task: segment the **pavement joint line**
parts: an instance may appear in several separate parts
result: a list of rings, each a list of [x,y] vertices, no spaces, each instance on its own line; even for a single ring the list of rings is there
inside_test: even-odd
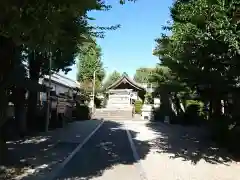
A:
[[[83,142],[79,144],[65,160],[56,167],[56,169],[49,173],[51,174],[47,176],[47,177],[48,180],[52,180],[56,178],[59,173],[68,163],[75,155],[88,141],[97,131],[102,125],[103,125],[104,121],[103,119],[102,122],[87,136],[83,141]],[[47,178],[45,177],[43,177],[38,180],[44,180]]]
[[[125,129],[127,133],[127,135],[130,145],[133,155],[134,158],[136,162],[136,165],[138,169],[140,172],[140,179],[143,180],[148,180],[146,173],[140,162],[140,158],[137,152],[136,147],[134,144],[133,139],[132,141],[132,136],[128,129],[127,128],[125,123]]]

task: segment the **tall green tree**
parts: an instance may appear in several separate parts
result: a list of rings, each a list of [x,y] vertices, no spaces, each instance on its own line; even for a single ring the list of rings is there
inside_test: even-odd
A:
[[[217,1],[210,0],[182,1],[179,0],[175,2],[171,10],[171,15],[174,23],[164,29],[170,29],[172,32],[171,36],[163,35],[156,41],[157,43],[155,54],[159,56],[163,66],[167,66],[175,76],[179,78],[179,80],[187,85],[193,91],[197,91],[203,100],[208,101],[212,104],[214,114],[219,117],[221,114],[221,100],[226,100],[226,92],[232,92],[232,89],[235,88],[238,83],[239,71],[239,64],[237,60],[240,56],[239,25],[239,20],[236,16],[236,12],[239,2],[234,0],[230,1],[221,0]]]
[[[87,12],[93,10],[109,10],[110,6],[106,5],[104,1],[94,0],[81,0],[77,1],[71,0],[67,3],[63,1],[57,1],[51,0],[47,1],[33,0],[31,1],[24,0],[20,1],[0,1],[0,21],[1,25],[0,30],[0,58],[2,63],[0,69],[0,129],[7,120],[6,114],[11,86],[20,85],[18,69],[19,63],[15,62],[16,50],[20,45],[24,47],[24,53],[27,53],[29,62],[30,78],[36,82],[40,75],[49,72],[48,64],[50,56],[50,53],[53,60],[53,69],[57,71],[61,69],[68,71],[70,69],[67,67],[74,63],[74,56],[79,49],[77,48],[84,42],[88,41],[88,37],[97,36],[103,37],[102,31],[111,29],[115,29],[119,26],[103,27],[95,27],[88,24],[90,18],[87,16]],[[20,77],[24,78],[23,73]],[[0,142],[2,142],[1,135],[0,137]],[[125,3],[124,1],[120,1],[120,3]],[[1,164],[2,155],[0,159]],[[30,97],[36,97],[36,95]]]
[[[22,86],[19,80],[21,76],[23,80],[25,75],[17,73],[19,68],[18,67],[21,63],[15,58],[18,54],[17,47],[22,46],[25,50],[19,53],[27,53],[31,56],[38,57],[33,59],[41,58],[41,61],[37,61],[33,67],[30,61],[30,71],[33,72],[35,70],[36,64],[42,68],[42,62],[46,64],[49,62],[49,54],[53,54],[53,64],[59,66],[55,69],[61,69],[65,67],[63,64],[71,65],[71,62],[66,62],[66,56],[62,58],[62,63],[59,63],[60,56],[65,55],[69,56],[77,47],[69,46],[69,50],[67,46],[71,44],[76,44],[83,41],[79,37],[86,32],[93,33],[95,36],[94,28],[89,26],[87,22],[88,18],[86,15],[87,11],[94,9],[99,10],[108,8],[101,2],[93,0],[84,3],[81,1],[71,1],[67,4],[71,6],[66,7],[66,3],[58,1],[33,1],[29,2],[24,0],[20,2],[14,1],[1,1],[0,4],[1,8],[0,15],[1,28],[0,29],[0,57],[2,64],[0,71],[0,94],[1,98],[0,107],[0,126],[1,130],[7,119],[6,114],[10,95],[10,91],[13,86]],[[4,143],[0,135],[0,164],[3,156],[2,152],[3,152],[2,148]],[[80,30],[84,26],[84,31]],[[75,30],[72,37],[73,28]],[[72,33],[68,34],[70,29]]]
[[[118,71],[113,71],[112,73],[108,75],[108,76],[103,84],[103,89],[106,89],[115,82],[119,79],[121,78],[121,73],[117,72]]]
[[[105,76],[105,72],[101,58],[102,54],[100,46],[99,47],[96,43],[92,43],[86,47],[85,48],[83,53],[79,54],[78,59],[78,65],[77,80],[82,84],[82,88],[87,89],[88,89],[93,86],[92,85],[94,77],[94,73],[95,75],[95,81],[96,89],[99,89],[101,86],[101,84]]]
[[[138,69],[137,69],[134,76],[134,80],[139,83],[149,83],[151,77],[154,72],[155,68],[140,68]]]
[[[128,73],[127,72],[123,72],[122,75],[122,76],[126,76],[129,77]]]

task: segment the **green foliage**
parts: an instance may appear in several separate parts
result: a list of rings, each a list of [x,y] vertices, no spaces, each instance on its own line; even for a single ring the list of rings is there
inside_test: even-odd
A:
[[[89,120],[91,118],[89,107],[84,104],[79,104],[81,103],[76,102],[76,107],[73,113],[73,115],[76,119],[77,120]]]
[[[152,75],[155,71],[155,68],[140,68],[136,70],[134,77],[134,81],[135,81],[139,83],[149,83]]]
[[[105,74],[104,67],[103,69],[103,64],[101,60],[101,48],[95,43],[93,43],[84,48],[84,53],[79,54],[78,59],[78,67],[77,80],[82,83],[84,89],[87,89],[92,88],[92,85],[94,77],[94,72],[95,74],[95,85],[96,89],[99,89],[101,87],[101,83],[104,78]]]
[[[192,94],[191,90],[187,87],[186,83],[182,82],[180,78],[174,73],[166,66],[158,65],[156,68],[156,69],[150,78],[150,82],[153,83],[156,88],[155,89],[154,96],[158,96],[159,95],[163,92],[165,93],[169,93],[173,95],[175,95],[179,98],[183,98],[188,97]]]
[[[84,53],[79,54],[78,59],[78,69],[77,80],[80,82],[82,82],[86,80],[92,80],[93,78],[94,72],[95,70],[95,77],[100,81],[102,81],[105,75],[105,73],[101,59],[102,54],[101,53],[101,48],[97,45],[94,43],[87,47],[84,51]]]
[[[152,93],[147,93],[146,92],[145,97],[144,103],[147,104],[153,104],[154,103],[153,100],[154,102],[153,98]]]
[[[105,4],[105,2],[101,0],[70,0],[66,1],[44,0],[32,0],[10,1],[4,0],[0,2],[0,19],[1,23],[0,30],[0,40],[1,44],[0,51],[0,55],[2,62],[0,70],[0,97],[1,101],[0,106],[0,129],[7,119],[6,114],[8,103],[8,99],[10,88],[17,87],[26,88],[24,73],[19,74],[14,70],[24,61],[28,60],[29,68],[29,75],[34,84],[36,83],[41,75],[54,71],[62,70],[67,73],[70,69],[69,67],[76,62],[74,60],[77,53],[82,53],[81,48],[83,45],[90,41],[92,37],[104,37],[104,30],[114,30],[120,26],[101,27],[91,26],[88,21],[94,19],[87,16],[87,12],[93,10],[109,10],[111,7]],[[18,45],[24,48],[21,53],[26,55],[26,59],[19,63],[19,59],[14,59],[14,54]],[[2,153],[2,137],[0,136],[1,145],[0,150],[0,164],[4,156]],[[52,70],[49,69],[49,59],[52,59]],[[102,75],[98,75],[98,81],[104,78],[104,72]],[[121,5],[125,3],[125,1],[120,0]],[[32,100],[37,99],[32,96]],[[16,78],[12,78],[14,74]],[[36,105],[36,101],[32,105]],[[21,81],[16,80],[21,78]],[[32,120],[36,118],[29,118]]]
[[[123,76],[129,77],[128,73],[127,72],[123,72],[122,75]]]
[[[61,26],[62,28],[64,20],[68,20],[72,22],[73,18],[77,22],[80,16],[86,23],[87,18],[86,13],[89,10],[97,9],[98,10],[102,9],[107,8],[102,2],[94,0],[86,1],[81,0],[77,1],[72,0],[68,1],[68,5],[62,1],[56,1],[52,0],[48,1],[44,1],[34,0],[30,2],[25,0],[20,2],[16,1],[9,1],[11,2],[3,1],[0,5],[2,8],[0,15],[2,17],[1,36],[10,37],[18,44],[24,44],[34,49],[38,46],[42,50],[57,43],[56,39],[62,35]]]
[[[203,108],[204,104],[200,101],[194,100],[187,100],[186,103],[186,113],[196,113],[197,116],[203,116]]]
[[[238,0],[228,1],[197,0],[193,1],[176,1],[171,9],[172,23],[164,29],[172,31],[171,35],[163,35],[158,39],[156,41],[157,45],[154,53],[161,61],[161,65],[167,67],[171,73],[170,77],[163,76],[163,73],[158,73],[160,81],[160,85],[166,85],[170,93],[179,95],[183,92],[189,92],[191,96],[197,94],[199,99],[210,102],[213,102],[213,111],[209,111],[209,113],[215,113],[217,118],[220,115],[219,106],[221,99],[227,100],[226,97],[226,93],[234,93],[232,90],[238,85],[239,79],[239,72],[240,64],[238,60],[240,56],[240,46],[239,35],[240,31],[239,27],[240,19],[236,17],[236,13],[234,13],[239,5]],[[181,91],[176,88],[171,88],[173,84],[178,84],[177,87],[185,87]],[[169,81],[171,85],[169,88]]]
[[[236,23],[232,21],[232,17],[228,15],[233,9],[233,3],[219,3],[215,1],[196,0],[198,1],[191,1],[183,3],[177,0],[172,9],[172,15],[174,22],[170,27],[173,33],[168,37],[164,35],[156,41],[158,45],[155,53],[158,54],[163,64],[169,68],[184,82],[193,89],[197,89],[199,85],[209,87],[220,96],[225,93],[228,86],[234,86],[236,83],[236,77],[238,76],[237,69],[239,65],[236,60],[239,56],[239,41],[237,40],[239,37]]]
[[[121,74],[119,72],[115,71],[113,71],[107,78],[103,84],[103,89],[106,89],[115,82],[119,79],[121,78]]]
[[[120,4],[125,4],[126,2],[127,1],[132,2],[136,2],[138,0],[120,0]]]
[[[136,114],[140,114],[142,112],[142,108],[143,104],[142,101],[138,100],[136,101],[135,102],[135,112]]]
[[[95,96],[94,101],[96,108],[100,108],[102,104],[102,100],[97,97],[96,98]]]

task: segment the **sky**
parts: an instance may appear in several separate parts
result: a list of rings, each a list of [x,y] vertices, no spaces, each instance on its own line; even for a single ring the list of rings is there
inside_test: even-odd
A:
[[[89,16],[96,18],[89,23],[99,26],[110,26],[120,24],[122,28],[112,31],[107,31],[105,34],[105,38],[97,40],[97,43],[101,46],[103,55],[102,54],[102,59],[107,75],[115,70],[122,73],[125,72],[131,77],[133,77],[136,70],[141,67],[154,67],[159,62],[158,58],[152,55],[153,50],[155,46],[155,39],[163,34],[162,26],[167,24],[170,19],[170,15],[169,8],[172,4],[172,0],[139,0],[135,3],[127,3],[123,6],[119,4],[119,0],[106,0],[107,4],[112,5],[112,9],[108,11],[96,12],[90,12]],[[75,80],[77,71],[76,65],[72,67],[72,71],[67,74],[68,77]]]

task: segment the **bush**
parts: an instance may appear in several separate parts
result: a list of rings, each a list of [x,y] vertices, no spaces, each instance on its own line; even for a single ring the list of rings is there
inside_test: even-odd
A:
[[[144,99],[145,103],[146,104],[153,104],[154,102],[154,100],[152,96],[152,93],[146,93],[145,96],[145,101]]]
[[[203,106],[204,106],[203,102],[195,100],[186,100],[186,111],[189,107],[190,105],[192,109],[193,108],[192,110],[196,110],[194,111],[197,112],[199,116],[203,115]]]
[[[142,109],[142,105],[143,105],[142,101],[138,100],[136,101],[135,102],[135,112],[136,114],[140,114]]]
[[[74,110],[73,115],[76,119],[77,120],[87,120],[91,119],[91,117],[89,107],[84,104],[79,104],[81,103],[76,102],[76,108]]]
[[[95,96],[94,101],[96,108],[101,108],[102,100],[96,97]]]
[[[153,114],[153,121],[161,121],[163,122],[165,118],[165,116],[168,116],[170,119],[170,123],[172,124],[176,124],[177,120],[178,121],[176,116],[174,112],[168,107],[164,105],[162,105],[159,107],[154,109]]]
[[[199,101],[193,100],[187,100],[186,103],[186,110],[183,116],[182,123],[186,125],[195,124],[199,124],[202,119],[203,115],[203,103]]]

